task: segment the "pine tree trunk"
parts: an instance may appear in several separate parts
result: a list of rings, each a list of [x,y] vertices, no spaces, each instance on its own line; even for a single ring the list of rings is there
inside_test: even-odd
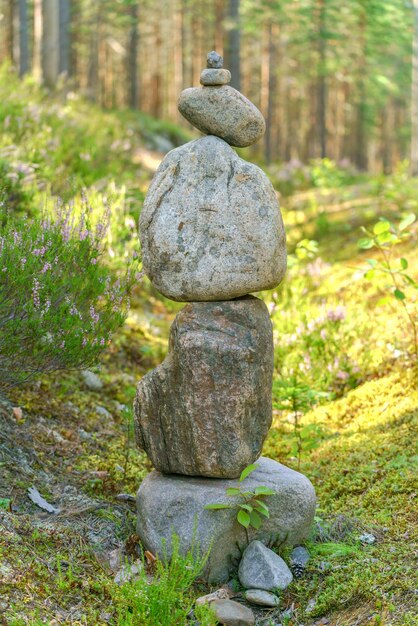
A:
[[[418,0],[414,0],[414,29],[413,52],[413,58],[411,104],[411,172],[413,176],[418,176]]]
[[[59,2],[56,0],[43,0],[42,5],[42,72],[43,82],[49,87],[55,87],[59,73]]]
[[[367,170],[367,153],[365,132],[366,132],[365,124],[366,114],[366,91],[365,86],[366,64],[366,42],[365,38],[366,26],[366,10],[362,7],[359,26],[360,32],[359,42],[360,46],[360,58],[358,70],[358,93],[357,116],[357,138],[355,152],[355,158],[356,166],[361,170]]]
[[[70,5],[70,0],[59,0],[59,74],[64,74],[68,76],[70,72],[70,20],[71,16]]]
[[[325,66],[326,62],[325,18],[325,4],[326,0],[318,0],[318,71],[317,94],[317,107],[318,129],[318,135],[320,150],[320,154],[321,158],[325,158],[327,154],[327,148],[326,144],[327,140],[326,117],[326,70]]]
[[[42,11],[42,0],[34,0],[33,13],[33,72],[37,81],[40,82],[42,78],[42,32],[43,28],[42,24],[43,20]]]
[[[278,37],[278,29],[276,25],[273,25],[270,20],[268,27],[268,69],[269,73],[268,82],[268,97],[266,123],[265,144],[265,159],[267,163],[270,163],[275,154],[273,143],[274,123],[274,117],[276,101],[277,79],[276,71],[277,61],[277,44],[276,37]]]
[[[238,90],[240,90],[240,29],[239,10],[240,0],[229,0],[228,12],[227,16],[228,24],[228,30],[226,52],[226,67],[231,71],[231,85]]]
[[[137,62],[139,38],[138,24],[139,14],[137,2],[129,7],[130,25],[127,60],[128,88],[128,104],[133,109],[137,108],[138,104],[138,95],[139,91],[138,86],[138,69]]]
[[[29,68],[29,53],[28,30],[28,23],[27,0],[14,0],[12,9],[13,29],[13,59],[19,70],[19,76],[22,76],[28,72]]]

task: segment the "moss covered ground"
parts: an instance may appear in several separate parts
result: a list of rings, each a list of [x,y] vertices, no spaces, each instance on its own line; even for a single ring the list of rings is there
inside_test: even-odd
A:
[[[417,625],[416,525],[418,392],[412,329],[402,304],[393,296],[390,278],[382,272],[364,277],[367,259],[379,259],[378,249],[360,250],[361,226],[371,227],[383,217],[396,223],[417,208],[417,182],[408,178],[403,168],[390,177],[372,179],[339,172],[331,163],[316,164],[301,190],[297,176],[282,188],[283,173],[272,165],[268,171],[282,193],[281,205],[288,234],[290,261],[287,278],[277,292],[262,294],[270,308],[275,334],[276,358],[273,424],[264,449],[266,455],[305,473],[312,481],[318,494],[317,519],[307,546],[312,556],[304,576],[282,594],[280,611],[260,614],[259,624],[356,626],[360,625]],[[79,372],[57,373],[9,390],[0,400],[0,622],[9,626],[47,624],[98,625],[185,624],[195,596],[209,591],[201,582],[192,586],[180,577],[170,586],[163,576],[155,594],[170,598],[172,612],[164,623],[154,614],[130,613],[129,607],[141,602],[155,607],[147,583],[123,589],[114,584],[109,553],[121,547],[127,559],[138,559],[134,503],[120,494],[134,495],[143,477],[152,469],[145,455],[134,448],[131,406],[137,381],[165,357],[169,327],[180,305],[162,299],[144,279],[133,293],[131,313],[100,362],[98,373],[104,385],[100,391],[90,391]],[[128,216],[135,220],[152,171],[161,156],[154,150],[159,135],[177,145],[188,138],[182,131],[138,114],[104,113],[73,96],[52,99],[29,82],[23,86],[4,69],[0,79],[0,122],[6,130],[0,141],[0,159],[7,176],[9,198],[16,198],[16,209],[34,211],[46,194],[78,194],[83,185],[98,198],[112,186]],[[407,258],[410,275],[417,266],[416,230],[411,226],[405,239],[393,246],[392,259]],[[50,515],[28,500],[27,489],[34,485],[60,512]],[[409,314],[417,314],[413,285],[404,289]],[[201,615],[201,624],[212,624],[210,616]],[[121,222],[115,217],[116,232]]]

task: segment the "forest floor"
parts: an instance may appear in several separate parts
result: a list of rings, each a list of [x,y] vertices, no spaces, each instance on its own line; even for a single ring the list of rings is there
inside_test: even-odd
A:
[[[400,174],[388,181],[359,180],[336,182],[332,177],[318,188],[309,187],[285,196],[281,202],[288,235],[290,258],[288,277],[276,294],[262,294],[270,309],[275,332],[276,362],[273,423],[263,453],[308,475],[318,494],[318,509],[312,536],[306,544],[312,556],[302,579],[293,582],[282,595],[279,610],[258,612],[259,625],[308,626],[417,625],[417,519],[416,496],[418,413],[417,373],[408,319],[396,298],[383,298],[388,289],[386,276],[363,278],[367,258],[379,258],[376,250],[359,251],[360,226],[373,224],[383,216],[395,222],[416,207],[416,197]],[[91,391],[80,372],[58,373],[12,389],[0,401],[0,623],[10,626],[49,624],[143,626],[138,621],[121,618],[121,595],[115,581],[115,554],[134,561],[138,556],[133,495],[152,466],[144,454],[136,450],[132,428],[132,404],[138,379],[165,358],[169,327],[180,305],[164,300],[145,280],[135,289],[130,315],[102,359],[98,374],[103,388]],[[140,201],[160,155],[133,129],[133,118],[121,122],[121,115],[106,114],[107,135],[125,132],[132,144],[122,162],[127,193],[133,204]],[[62,105],[54,104],[57,120],[52,119],[51,101],[25,86],[26,91],[0,106],[0,123],[36,106],[41,117],[48,108],[48,122],[58,134]],[[96,110],[90,131],[86,127],[91,105],[78,104],[74,106],[74,129],[84,136],[87,151],[105,118]],[[286,374],[303,371],[303,379],[294,383],[306,402],[292,407],[281,385]],[[396,247],[396,257],[408,258],[409,267],[417,267],[416,231]],[[28,499],[28,489],[33,486],[57,510],[50,514]],[[115,137],[99,135],[94,158],[101,164]],[[43,164],[38,158],[37,172],[52,186],[54,167],[48,154]],[[109,183],[104,173],[115,167],[113,161],[103,166],[100,181],[89,179],[88,186],[96,191]],[[210,590],[199,581],[182,601],[192,607],[194,598]],[[173,128],[158,127],[153,134],[172,138]],[[272,167],[268,171],[276,185],[276,170]],[[167,620],[167,626],[189,622]],[[242,599],[240,588],[235,586],[236,599]]]

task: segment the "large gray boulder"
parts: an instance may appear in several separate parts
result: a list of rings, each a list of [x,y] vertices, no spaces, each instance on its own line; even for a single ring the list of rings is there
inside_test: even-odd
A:
[[[178,108],[181,114],[194,126],[202,132],[208,135],[214,135],[223,139],[232,146],[245,147],[257,142],[263,135],[265,131],[265,122],[261,113],[254,104],[239,92],[229,85],[221,86],[206,86],[199,88],[188,88],[181,92],[178,102]]]
[[[273,368],[273,347],[272,326],[265,303],[251,295],[237,300],[189,304],[178,314],[171,328],[169,355],[163,363],[142,378],[138,385],[135,403],[135,424],[138,446],[147,452],[155,468],[162,472],[199,476],[236,478],[247,465],[258,459],[272,419],[271,393]]]
[[[248,543],[246,531],[236,520],[236,509],[208,510],[204,508],[207,504],[220,503],[230,504],[238,500],[225,495],[226,488],[238,486],[236,480],[193,478],[181,476],[168,476],[154,471],[144,479],[137,496],[137,532],[145,549],[164,558],[164,553],[170,558],[172,533],[178,534],[181,550],[186,553],[197,541],[203,553],[211,550],[204,574],[210,583],[222,583],[228,581],[232,573],[236,573],[241,556]],[[264,501],[270,512],[270,518],[266,519],[259,530],[248,529],[249,541],[257,539],[271,546],[283,544],[293,545],[301,543],[309,535],[315,511],[316,500],[313,486],[305,476],[280,464],[273,460],[261,457],[258,462],[260,466],[243,481],[242,486],[251,491],[261,484],[275,490],[275,495],[266,497]],[[162,542],[166,542],[166,553],[164,549]]]
[[[247,294],[276,287],[282,281],[286,268],[285,234],[277,197],[269,180],[260,168],[241,159],[229,145],[217,137],[208,136],[180,147],[167,154],[151,183],[140,218],[140,232],[144,270],[157,289],[168,298],[179,301],[205,301],[228,300]]]

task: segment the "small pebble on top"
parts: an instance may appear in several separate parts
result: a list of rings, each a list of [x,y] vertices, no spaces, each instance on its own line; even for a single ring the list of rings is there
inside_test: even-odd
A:
[[[212,51],[207,54],[207,68],[214,68],[218,69],[223,67],[223,57],[214,51]]]

